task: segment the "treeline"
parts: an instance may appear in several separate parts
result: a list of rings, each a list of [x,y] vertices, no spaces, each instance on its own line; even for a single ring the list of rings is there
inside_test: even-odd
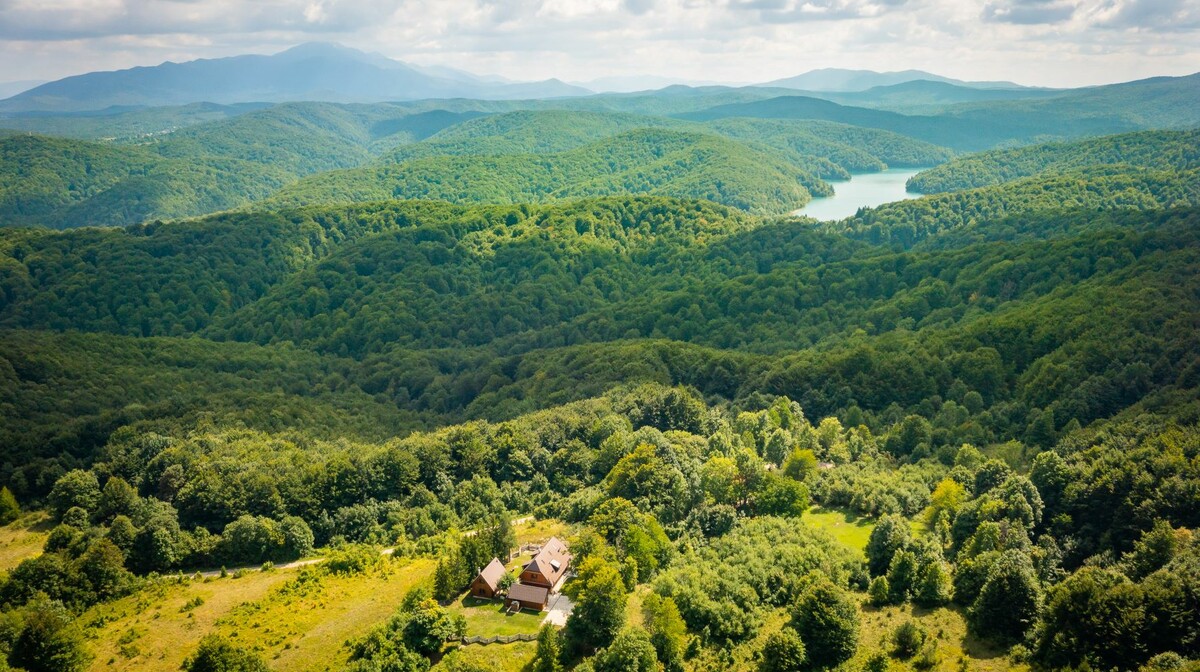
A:
[[[783,120],[737,119],[701,124],[665,117],[605,112],[541,110],[498,114],[450,127],[425,141],[401,146],[384,157],[388,162],[401,163],[416,158],[436,156],[492,156],[522,154],[551,154],[573,149],[638,129],[657,129],[714,134],[754,144],[758,150],[770,153],[785,152],[790,160],[808,172],[824,179],[848,179],[851,171],[879,171],[890,165],[931,166],[947,160],[951,154],[948,150],[901,135],[880,130],[812,120]]]
[[[458,203],[534,203],[580,197],[628,194],[662,195],[683,198],[701,198],[755,213],[783,214],[805,205],[813,194],[831,194],[829,186],[783,156],[713,135],[654,129],[633,130],[562,152],[533,154],[425,156],[396,164],[382,164],[346,171],[335,171],[312,176],[282,190],[267,203],[271,208],[345,201],[366,201],[392,198],[441,200]]]

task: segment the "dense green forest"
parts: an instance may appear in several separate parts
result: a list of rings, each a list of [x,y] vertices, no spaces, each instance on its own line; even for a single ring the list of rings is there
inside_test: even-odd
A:
[[[909,187],[921,193],[930,194],[989,186],[1048,172],[1069,172],[1102,165],[1116,165],[1159,170],[1193,170],[1200,167],[1200,131],[1147,131],[1065,143],[1045,144],[1007,150],[998,150],[971,155],[923,172],[910,180]]]
[[[984,95],[907,114],[751,89],[702,88],[560,100],[203,106],[44,118],[39,129],[65,136],[0,134],[0,671],[349,669],[358,672],[664,672],[1194,670],[1200,666],[1200,175],[1194,121],[1175,80],[1026,96]],[[514,562],[553,534],[570,543],[572,575],[561,590],[573,606],[558,624],[463,595],[492,557]],[[909,185],[928,194],[825,223],[788,214],[856,172],[927,167]]]
[[[313,173],[363,165],[392,145],[420,140],[446,127],[470,118],[472,114],[436,113],[402,114],[387,106],[340,106],[306,103],[248,111],[229,118],[191,125],[169,133],[133,137],[121,142],[97,142],[17,134],[0,138],[0,221],[5,225],[40,225],[58,229],[90,225],[127,225],[155,219],[179,218],[229,209],[263,199],[294,180]]]
[[[13,329],[81,329],[135,336],[204,336],[226,340],[286,343],[352,361],[333,366],[353,385],[416,411],[455,414],[472,407],[498,418],[516,400],[521,411],[563,399],[576,361],[597,359],[574,373],[587,391],[587,370],[614,385],[641,357],[612,366],[625,349],[658,349],[640,338],[704,345],[665,379],[731,398],[762,391],[792,396],[820,413],[914,407],[933,397],[961,397],[974,389],[990,401],[1023,399],[1019,417],[1053,403],[1057,426],[1109,416],[1154,390],[1175,384],[1196,358],[1191,312],[1177,310],[1195,303],[1194,209],[1096,220],[1086,213],[1041,215],[1047,229],[1020,240],[973,241],[964,247],[915,252],[885,252],[792,222],[763,225],[733,211],[670,200],[616,199],[542,208],[386,205],[304,210],[272,217],[240,215],[139,229],[7,235],[2,324]],[[978,430],[996,438],[1021,437],[1026,421],[989,417]],[[947,368],[956,351],[990,359],[995,372],[980,378],[975,358]],[[1111,392],[1097,398],[1076,386],[1091,379]],[[1063,396],[1045,397],[1046,375],[1053,375]],[[1064,221],[1088,222],[1080,234],[1057,229]],[[1150,335],[1128,322],[1135,315],[1156,325]],[[611,351],[586,344],[628,343]],[[1037,333],[1037,345],[1011,335]],[[1089,361],[1091,347],[1110,354]]]
[[[934,237],[930,244],[939,244],[936,234],[1012,216],[1049,211],[1159,210],[1196,205],[1200,197],[1196,132],[1145,131],[1064,143],[1052,143],[965,156],[922,172],[909,179],[908,188],[933,196],[863,209],[856,216],[825,226],[830,229],[869,241],[907,247]]]
[[[268,206],[290,206],[331,202],[383,200],[388,198],[439,200],[460,203],[521,203],[623,194],[645,194],[704,199],[761,214],[781,214],[802,207],[814,194],[832,194],[830,187],[796,163],[754,147],[710,135],[661,130],[644,129],[631,131],[568,151],[548,154],[511,154],[499,156],[435,156],[414,159],[398,164],[324,173],[300,181],[283,189],[270,200]]]
[[[165,158],[142,149],[37,136],[16,135],[0,138],[0,215],[5,225],[44,226],[67,228],[89,225],[120,225],[138,223],[153,217],[179,217],[226,209],[265,197],[291,180],[287,172],[271,166],[237,159],[212,157]]]

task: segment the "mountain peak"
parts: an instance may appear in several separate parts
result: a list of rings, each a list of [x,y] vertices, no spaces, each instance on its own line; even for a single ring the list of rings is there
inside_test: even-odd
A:
[[[269,56],[239,56],[174,63],[109,72],[96,72],[70,77],[33,88],[4,101],[0,110],[11,112],[30,111],[86,111],[118,106],[183,105],[200,102],[220,103],[309,101],[355,103],[442,98],[470,98],[487,99],[555,97],[585,95],[591,92],[556,81],[521,83],[498,82],[447,69],[414,67],[397,60],[331,42],[307,42]]]
[[[1010,82],[970,82],[951,78],[920,70],[911,69],[899,71],[880,72],[868,70],[833,68],[822,68],[809,71],[797,76],[766,82],[763,86],[795,89],[818,92],[835,92],[839,93],[860,92],[879,87],[891,86],[916,81],[929,81],[973,88],[1025,88]]]

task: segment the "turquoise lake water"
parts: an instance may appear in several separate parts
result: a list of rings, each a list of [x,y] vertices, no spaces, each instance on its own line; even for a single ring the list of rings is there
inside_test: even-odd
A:
[[[808,216],[820,220],[838,220],[854,215],[860,207],[872,207],[885,203],[919,197],[920,194],[905,192],[905,184],[908,179],[925,168],[888,169],[882,172],[854,175],[850,181],[831,181],[835,191],[834,196],[814,199],[802,209],[798,210],[793,214]]]

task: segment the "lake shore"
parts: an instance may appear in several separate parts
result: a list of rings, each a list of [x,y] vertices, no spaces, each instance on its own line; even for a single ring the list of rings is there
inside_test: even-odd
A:
[[[922,194],[906,191],[905,186],[908,179],[927,168],[896,168],[874,173],[854,174],[850,180],[833,182],[835,192],[833,196],[815,198],[804,207],[791,213],[794,215],[811,217],[822,221],[837,220],[852,216],[862,207],[872,207],[885,203],[916,198]]]

